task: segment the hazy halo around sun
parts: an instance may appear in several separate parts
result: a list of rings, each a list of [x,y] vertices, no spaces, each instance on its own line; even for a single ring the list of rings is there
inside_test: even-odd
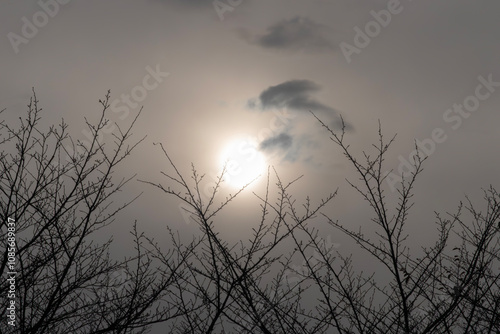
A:
[[[249,139],[233,139],[223,150],[220,159],[220,165],[221,169],[225,166],[224,182],[234,188],[240,188],[251,182],[253,186],[258,180],[260,175],[263,175],[266,171],[266,163],[264,155],[258,150],[258,143]]]

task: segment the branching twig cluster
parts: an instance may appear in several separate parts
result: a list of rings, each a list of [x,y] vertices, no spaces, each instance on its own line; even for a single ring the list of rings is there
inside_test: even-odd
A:
[[[220,201],[224,169],[208,197],[201,196],[205,178],[193,166],[188,176],[179,170],[163,145],[158,144],[172,172],[162,172],[168,183],[141,181],[182,202],[198,225],[200,234],[187,243],[181,241],[180,233],[169,229],[170,245],[162,245],[133,225],[132,232],[135,255],[116,261],[109,254],[110,240],[102,244],[93,242],[93,234],[111,223],[131,202],[115,205],[113,199],[135,176],[115,181],[114,171],[143,139],[129,145],[136,118],[127,129],[118,129],[111,147],[100,140],[100,133],[109,122],[105,117],[109,104],[109,92],[101,102],[102,116],[96,125],[86,122],[94,138],[90,144],[71,140],[65,122],[44,132],[39,130],[40,111],[35,94],[17,130],[1,121],[0,186],[0,216],[3,230],[9,216],[17,222],[18,294],[18,329],[25,333],[142,333],[155,324],[165,328],[165,333],[385,333],[500,333],[500,195],[493,187],[485,191],[486,208],[481,210],[469,199],[445,218],[436,213],[437,236],[433,246],[419,249],[409,243],[407,229],[412,211],[414,187],[425,159],[416,153],[414,171],[402,176],[395,204],[386,197],[384,160],[395,137],[386,142],[380,125],[374,154],[362,153],[361,158],[356,157],[347,143],[345,125],[337,133],[317,118],[360,178],[348,182],[370,207],[375,234],[370,236],[331,218],[324,209],[338,195],[336,190],[315,205],[308,196],[302,205],[297,202],[292,190],[301,177],[285,183],[274,169],[269,169],[264,194],[254,194],[261,205],[248,237],[231,244],[222,237],[217,222],[220,215],[247,186]],[[325,227],[339,232],[337,239],[349,237],[378,264],[387,280],[381,281],[355,264],[351,255],[342,253],[337,246],[321,237]],[[0,263],[1,273],[7,272],[7,254],[6,250]],[[0,284],[0,295],[5,296],[8,286],[4,280]],[[0,325],[2,334],[6,325],[3,321]],[[321,221],[328,223],[322,227],[316,224]],[[5,313],[6,302],[0,306]]]

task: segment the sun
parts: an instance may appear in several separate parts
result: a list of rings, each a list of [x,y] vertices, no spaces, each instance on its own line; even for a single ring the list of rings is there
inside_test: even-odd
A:
[[[254,184],[257,180],[265,171],[266,167],[266,163],[264,155],[258,150],[258,144],[250,139],[239,139],[233,140],[223,149],[219,163],[222,169],[225,165],[224,182],[235,188],[240,188],[250,183]]]

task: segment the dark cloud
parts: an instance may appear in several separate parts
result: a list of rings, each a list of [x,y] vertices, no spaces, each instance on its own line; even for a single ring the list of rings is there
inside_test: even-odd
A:
[[[325,105],[311,97],[312,94],[320,90],[320,86],[313,82],[308,80],[291,80],[268,88],[261,93],[258,100],[252,99],[248,100],[248,106],[251,108],[259,107],[264,110],[278,108],[285,108],[300,111],[326,112],[337,113],[335,109]]]
[[[265,151],[269,151],[273,150],[277,148],[281,150],[286,150],[292,146],[292,140],[293,142],[292,136],[286,133],[279,133],[281,134],[266,139],[259,144],[259,149]]]
[[[266,139],[259,144],[259,150],[260,150],[268,154],[274,154],[281,157],[282,161],[294,162],[298,161],[311,162],[313,159],[312,150],[317,147],[317,143],[307,134],[291,134],[290,130],[285,130],[284,132]]]
[[[320,102],[315,98],[312,95],[320,90],[322,87],[310,80],[291,80],[282,83],[275,86],[271,86],[262,92],[258,98],[253,98],[248,100],[247,105],[250,109],[259,109],[263,110],[276,109],[285,109],[304,112],[311,111],[323,119],[333,129],[339,129],[343,126],[337,110]],[[347,131],[353,130],[353,126],[344,120],[345,127]]]
[[[311,52],[319,52],[330,51],[336,48],[326,37],[328,30],[326,26],[319,24],[308,18],[298,16],[291,19],[281,21],[269,27],[264,34],[254,35],[246,31],[241,31],[241,36],[250,43],[258,45],[265,48],[297,51],[298,50],[303,50]]]
[[[313,95],[321,90],[321,86],[310,80],[290,80],[274,86],[271,86],[261,92],[258,98],[248,99],[247,106],[252,109],[263,110],[273,110],[286,109],[290,111],[295,111],[296,115],[301,114],[305,115],[305,112],[312,111],[332,129],[337,130],[342,127],[341,119],[337,110],[318,101]],[[311,117],[311,121],[316,125],[308,126],[298,126],[300,122],[306,120],[302,117],[293,118],[286,124],[286,128],[279,133],[272,136],[262,141],[259,145],[260,150],[267,153],[277,154],[283,157],[284,161],[294,162],[298,160],[311,162],[313,151],[316,147],[317,143],[314,135],[321,126]],[[347,122],[345,122],[345,127],[347,131],[352,131],[353,127]]]

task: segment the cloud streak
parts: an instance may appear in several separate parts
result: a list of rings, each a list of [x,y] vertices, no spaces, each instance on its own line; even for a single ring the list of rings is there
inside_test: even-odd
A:
[[[298,111],[328,112],[337,114],[336,110],[316,100],[312,95],[322,89],[319,85],[309,80],[290,80],[274,86],[271,86],[262,92],[257,99],[252,99],[248,101],[248,106],[251,108],[260,108],[263,110],[287,108],[288,109]]]
[[[271,151],[277,148],[282,150],[286,150],[292,146],[292,140],[293,142],[292,136],[286,133],[279,133],[281,134],[266,139],[259,144],[259,149],[265,151]]]
[[[327,52],[336,49],[336,46],[326,37],[328,32],[328,27],[318,23],[308,18],[297,16],[291,19],[281,21],[271,26],[262,34],[253,34],[244,30],[241,31],[241,37],[248,42],[269,49],[294,51],[303,50],[310,52]]]

